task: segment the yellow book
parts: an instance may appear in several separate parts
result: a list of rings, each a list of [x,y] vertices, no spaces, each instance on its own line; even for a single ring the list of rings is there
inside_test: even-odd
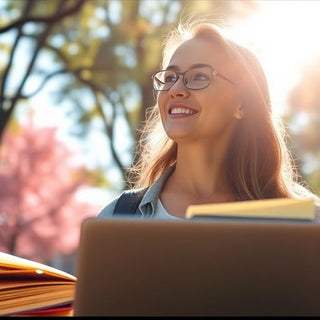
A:
[[[315,213],[315,208],[314,199],[310,198],[304,199],[279,198],[275,199],[254,200],[220,203],[214,203],[194,205],[190,205],[187,209],[186,214],[186,218],[203,217],[208,217],[212,216],[219,217],[248,218],[286,219],[303,220],[313,220]]]
[[[62,315],[72,315],[75,287],[77,278],[70,274],[55,268],[36,262],[5,253],[0,252],[0,316],[15,315],[35,315],[44,316],[51,315],[55,316]]]

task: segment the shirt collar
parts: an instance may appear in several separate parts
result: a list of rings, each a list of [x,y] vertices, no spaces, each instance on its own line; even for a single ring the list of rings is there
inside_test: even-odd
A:
[[[151,216],[151,218],[154,214],[157,203],[158,198],[163,186],[167,179],[175,169],[175,166],[171,166],[167,168],[166,168],[159,178],[149,187],[142,199],[139,206],[140,211],[141,211],[143,216]]]

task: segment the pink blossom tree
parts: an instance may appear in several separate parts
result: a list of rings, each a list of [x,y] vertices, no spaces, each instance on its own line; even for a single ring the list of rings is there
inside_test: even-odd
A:
[[[97,215],[98,210],[97,206],[80,201],[77,197],[77,192],[89,185],[88,175],[85,167],[75,165],[73,160],[74,153],[63,143],[57,139],[57,128],[36,128],[31,121],[24,125],[15,125],[5,132],[3,142],[0,148],[0,251],[5,252],[36,261],[47,263],[58,253],[69,254],[75,251],[78,245],[81,222],[87,217]]]

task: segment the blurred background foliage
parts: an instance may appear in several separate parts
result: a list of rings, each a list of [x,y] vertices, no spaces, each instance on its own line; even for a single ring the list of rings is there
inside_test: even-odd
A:
[[[106,190],[105,203],[125,187],[125,169],[132,161],[139,125],[144,119],[146,108],[155,104],[149,76],[159,67],[161,58],[161,45],[166,33],[183,17],[212,13],[211,20],[220,24],[226,24],[234,17],[244,20],[256,11],[257,1],[251,0],[217,1],[211,0],[0,0],[0,7],[0,216],[0,250],[43,262],[73,273],[73,260],[68,257],[75,255],[81,221],[85,216],[96,215],[103,204],[86,203],[79,195],[79,190],[89,186],[97,190]],[[316,193],[320,193],[319,149],[320,93],[320,71],[319,59],[306,66],[301,80],[289,94],[289,106],[283,116],[291,137],[290,146],[297,162],[297,167],[303,179],[307,181]],[[52,174],[50,179],[29,166],[21,180],[21,167],[27,163],[19,160],[29,158],[29,164],[33,162],[31,155],[40,148],[37,139],[42,139],[41,147],[48,156],[39,158],[46,162]],[[70,154],[66,151],[65,158],[48,160],[54,146],[76,152],[82,156],[73,160],[74,168],[69,167]],[[65,116],[56,127],[62,134],[53,137],[50,122],[56,115],[56,109]],[[28,250],[21,244],[29,238],[29,246],[36,242],[44,243],[50,250]],[[66,204],[61,195],[66,187],[79,204]],[[54,190],[55,207],[48,205],[48,197],[41,194],[40,189]],[[62,182],[55,178],[60,170],[70,177]],[[26,146],[23,151],[11,142],[16,139]],[[57,239],[65,239],[56,246],[52,246],[52,235]],[[45,131],[51,132],[47,141],[51,148],[43,142]],[[63,219],[67,219],[70,231],[66,241],[66,229]],[[54,225],[54,231],[48,236],[42,227],[50,229]],[[34,188],[27,186],[32,177]],[[79,167],[82,158],[89,158]],[[63,245],[67,240],[70,244],[67,248]],[[33,136],[28,138],[28,127]],[[60,196],[56,188],[61,185]],[[42,112],[42,119],[35,116]],[[38,208],[33,211],[32,204]]]

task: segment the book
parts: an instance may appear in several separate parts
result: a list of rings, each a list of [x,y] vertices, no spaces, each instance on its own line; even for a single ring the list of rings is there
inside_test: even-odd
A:
[[[315,206],[314,199],[310,198],[303,199],[283,198],[278,198],[276,199],[269,199],[253,200],[219,203],[214,203],[194,205],[189,206],[186,211],[186,218],[216,218],[221,220],[225,218],[231,218],[239,220],[253,220],[262,219],[266,220],[287,221],[289,220],[294,221],[312,221],[315,216]]]
[[[0,252],[0,316],[28,315],[49,316],[47,315],[58,316],[62,315],[65,316],[73,314],[73,305],[75,290],[75,286],[77,278],[73,275],[55,268],[36,262],[5,253]]]

